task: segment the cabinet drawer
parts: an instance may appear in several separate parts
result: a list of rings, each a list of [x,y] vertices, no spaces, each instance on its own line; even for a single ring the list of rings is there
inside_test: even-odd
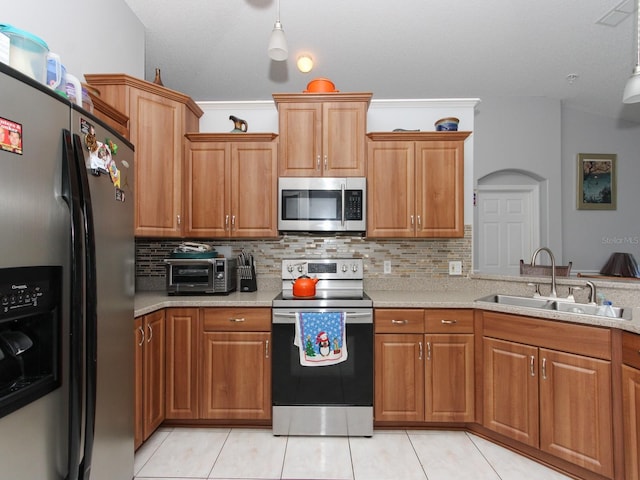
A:
[[[271,313],[269,308],[205,308],[203,311],[203,331],[271,331]]]
[[[622,350],[623,362],[628,365],[632,366],[636,368],[640,368],[640,335],[635,334],[627,332],[622,332]]]
[[[426,333],[474,333],[474,324],[473,320],[474,316],[473,310],[459,309],[426,309],[424,319]]]
[[[424,329],[424,309],[376,309],[374,313],[374,321],[375,333],[423,333]]]

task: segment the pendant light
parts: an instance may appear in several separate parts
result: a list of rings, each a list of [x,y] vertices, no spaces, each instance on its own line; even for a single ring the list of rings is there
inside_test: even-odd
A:
[[[280,4],[279,0],[276,0],[277,12],[276,20],[270,39],[268,49],[268,54],[271,59],[277,61],[283,61],[287,59],[288,51],[286,40],[280,19]]]
[[[632,74],[626,84],[623,95],[623,103],[627,104],[640,102],[640,0],[638,0],[638,4],[636,9],[637,21],[636,29],[637,41],[636,50],[637,58],[637,62]]]

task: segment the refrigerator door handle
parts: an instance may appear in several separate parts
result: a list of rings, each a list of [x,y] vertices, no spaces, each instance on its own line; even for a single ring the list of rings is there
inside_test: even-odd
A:
[[[69,412],[67,474],[66,480],[78,480],[78,468],[80,460],[82,411],[83,349],[83,275],[82,266],[83,258],[81,205],[80,200],[80,189],[73,149],[73,139],[70,131],[65,129],[63,133],[63,153],[62,196],[68,206],[70,213],[71,257],[69,313],[70,318],[69,331],[70,340],[69,345]]]
[[[97,288],[96,255],[94,223],[92,203],[83,151],[83,144],[79,135],[75,134],[73,136],[76,167],[80,188],[80,195],[84,220],[85,287],[85,367],[86,371],[85,384],[85,414],[84,437],[84,452],[80,467],[79,476],[81,480],[90,478],[94,439],[96,410],[97,370]]]

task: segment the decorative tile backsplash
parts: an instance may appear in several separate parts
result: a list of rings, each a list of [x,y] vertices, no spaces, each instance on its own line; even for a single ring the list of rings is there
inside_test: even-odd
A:
[[[359,257],[364,259],[365,277],[371,279],[448,278],[448,262],[454,260],[462,261],[463,277],[471,273],[472,231],[471,225],[465,225],[465,238],[451,239],[404,239],[392,240],[370,239],[354,236],[321,236],[285,235],[278,239],[270,240],[193,240],[213,245],[217,251],[227,256],[236,256],[242,251],[253,254],[256,262],[256,275],[259,280],[269,278],[276,280],[280,277],[281,260],[285,258],[324,257]],[[165,265],[163,261],[182,241],[162,239],[136,239],[136,289],[141,290],[162,290],[165,284]],[[385,275],[383,265],[385,260],[391,261],[391,273]]]

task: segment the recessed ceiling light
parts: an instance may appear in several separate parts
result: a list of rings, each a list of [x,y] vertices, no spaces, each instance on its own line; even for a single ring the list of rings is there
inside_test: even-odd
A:
[[[299,56],[297,60],[297,66],[300,72],[305,73],[307,73],[311,71],[313,67],[313,60],[310,55],[306,54],[302,54],[304,55]]]

